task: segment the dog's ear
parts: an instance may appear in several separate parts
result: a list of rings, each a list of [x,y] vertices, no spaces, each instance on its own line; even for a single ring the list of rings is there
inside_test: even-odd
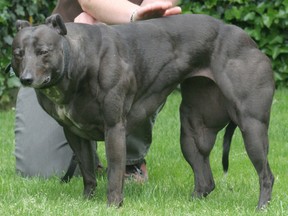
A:
[[[67,34],[67,30],[63,20],[61,16],[58,14],[54,14],[52,15],[46,19],[46,24],[57,31],[60,35],[65,35]]]
[[[17,31],[19,31],[24,28],[27,27],[31,26],[29,22],[25,20],[17,20],[16,23],[16,27]]]

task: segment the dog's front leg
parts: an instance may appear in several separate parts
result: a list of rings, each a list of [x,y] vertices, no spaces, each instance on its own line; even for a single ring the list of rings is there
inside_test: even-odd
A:
[[[121,205],[123,201],[123,193],[124,177],[126,158],[126,136],[125,123],[121,122],[112,126],[106,127],[105,134],[105,138],[106,154],[108,166],[108,189],[107,193],[108,199],[108,205],[116,205],[117,207]]]
[[[85,198],[90,198],[94,195],[95,189],[97,185],[96,181],[95,168],[95,155],[94,151],[93,143],[76,135],[66,128],[64,128],[65,135],[68,142],[70,146],[76,155],[78,161],[82,176],[83,176],[84,189],[83,193]]]

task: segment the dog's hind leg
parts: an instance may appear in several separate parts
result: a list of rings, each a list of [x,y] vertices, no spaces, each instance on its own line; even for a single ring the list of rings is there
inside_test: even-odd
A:
[[[227,105],[229,114],[234,123],[238,126],[242,134],[247,153],[257,172],[259,177],[260,189],[260,195],[258,204],[258,208],[266,206],[271,198],[272,189],[274,180],[267,158],[269,141],[268,140],[268,131],[270,115],[270,111],[274,92],[274,85],[273,74],[269,60],[257,49],[250,49],[246,48],[246,50],[243,49],[242,55],[228,61],[227,62],[224,68],[214,73],[215,80],[221,90],[227,99]]]
[[[258,204],[258,208],[261,209],[267,205],[271,198],[272,189],[274,181],[274,178],[269,165],[267,156],[268,154],[268,126],[266,123],[254,118],[247,117],[241,121],[245,125],[240,129],[242,133],[245,145],[245,147],[249,157],[253,164],[257,172],[259,177],[260,189],[260,195]]]
[[[256,170],[259,177],[260,189],[260,195],[258,205],[259,209],[266,206],[270,200],[271,196],[274,179],[272,172],[271,172],[267,157],[269,144],[268,135],[269,118],[270,110],[270,99],[272,91],[268,90],[265,94],[265,90],[258,89],[251,92],[251,95],[246,99],[241,101],[241,106],[234,106],[235,112],[231,112],[233,117],[233,121],[237,124],[242,134],[242,135],[247,153]]]
[[[214,145],[217,133],[229,122],[228,115],[222,102],[223,97],[215,84],[212,80],[202,77],[194,77],[186,80],[181,84],[182,100],[180,109],[181,129],[181,146],[182,152],[186,160],[190,165],[194,172],[194,183],[195,185],[192,197],[205,197],[213,190],[215,186],[209,160],[210,153]]]
[[[199,198],[207,196],[215,188],[215,184],[210,166],[209,156],[214,144],[216,136],[216,133],[212,131],[208,128],[203,128],[200,122],[196,123],[196,121],[191,124],[191,119],[185,117],[185,112],[183,107],[182,109],[181,109],[183,113],[181,115],[183,119],[181,121],[181,149],[184,156],[186,160],[192,168],[194,173],[194,184],[195,186],[192,195],[193,198]]]

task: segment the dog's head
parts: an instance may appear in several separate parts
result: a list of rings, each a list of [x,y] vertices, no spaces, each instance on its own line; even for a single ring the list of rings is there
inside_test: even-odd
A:
[[[15,37],[12,44],[12,50],[13,54],[12,59],[12,67],[16,75],[24,86],[29,86],[35,88],[44,88],[55,85],[63,75],[65,68],[65,56],[68,53],[67,48],[68,45],[66,40],[63,36],[67,34],[67,31],[64,23],[60,15],[56,14],[46,18],[46,24],[33,27],[26,21],[17,21],[16,25],[18,32]]]

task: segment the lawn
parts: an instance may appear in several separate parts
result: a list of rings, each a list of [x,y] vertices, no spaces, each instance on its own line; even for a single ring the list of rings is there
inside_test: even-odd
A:
[[[170,96],[165,107],[157,119],[155,126],[153,143],[147,158],[149,173],[149,182],[142,184],[127,182],[125,186],[125,198],[123,207],[118,209],[106,207],[106,189],[107,181],[105,175],[97,177],[98,181],[96,196],[91,200],[87,201],[82,198],[82,191],[83,187],[81,178],[73,178],[69,184],[60,184],[57,176],[47,180],[39,178],[26,179],[19,176],[15,173],[14,142],[13,126],[14,122],[14,111],[0,112],[0,215],[19,215],[23,216],[30,215],[76,215],[82,215],[86,216],[93,215],[150,215],[216,215],[260,215],[255,209],[258,201],[259,191],[258,177],[245,151],[239,130],[234,134],[231,150],[229,172],[227,176],[223,174],[221,162],[223,132],[217,137],[217,141],[210,158],[214,177],[216,184],[216,188],[207,198],[199,200],[191,200],[190,195],[193,189],[193,173],[181,154],[179,143],[179,121],[178,108],[181,96],[176,92]],[[272,199],[269,208],[263,211],[262,215],[288,215],[288,111],[288,90],[277,90],[274,100],[270,126],[270,148],[269,157],[271,168],[275,177],[275,181]],[[102,160],[105,164],[104,145],[100,144],[99,149]]]

